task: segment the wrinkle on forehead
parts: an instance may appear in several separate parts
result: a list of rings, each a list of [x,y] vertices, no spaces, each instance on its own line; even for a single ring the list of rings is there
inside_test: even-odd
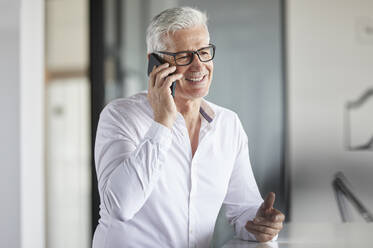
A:
[[[209,45],[209,32],[205,26],[197,26],[189,28],[174,31],[171,33],[165,34],[163,38],[168,51],[172,52],[192,50],[196,50],[205,46]]]

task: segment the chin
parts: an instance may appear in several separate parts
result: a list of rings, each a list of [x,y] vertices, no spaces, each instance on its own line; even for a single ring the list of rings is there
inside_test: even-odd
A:
[[[208,95],[209,89],[208,87],[206,88],[192,89],[187,91],[185,95],[188,99],[196,99],[204,97]]]
[[[198,83],[190,82],[186,81],[184,82],[187,87],[183,90],[183,96],[189,99],[194,99],[201,98],[207,96],[209,92],[210,82],[207,78],[204,80],[203,81],[205,82],[196,82]]]

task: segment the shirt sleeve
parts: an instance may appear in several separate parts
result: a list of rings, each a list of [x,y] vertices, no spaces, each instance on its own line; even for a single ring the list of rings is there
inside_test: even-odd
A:
[[[131,120],[127,118],[114,107],[110,103],[101,113],[97,131],[95,147],[95,157],[97,177],[101,203],[112,217],[125,221],[130,220],[141,208],[149,196],[158,180],[167,151],[171,143],[171,130],[163,125],[153,121],[143,138],[139,142],[134,125],[131,125]]]
[[[247,231],[245,227],[248,220],[253,220],[259,207],[263,201],[257,186],[250,163],[248,147],[248,141],[247,136],[237,116],[236,119],[238,134],[238,138],[237,153],[229,184],[227,193],[223,203],[225,206],[227,219],[230,224],[234,226],[236,237],[245,240],[249,240],[256,241],[255,236]]]

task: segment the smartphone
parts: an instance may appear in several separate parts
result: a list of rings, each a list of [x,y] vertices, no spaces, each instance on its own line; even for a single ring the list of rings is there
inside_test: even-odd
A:
[[[157,66],[158,66],[165,63],[165,61],[156,54],[155,53],[151,53],[149,56],[148,71],[148,77],[151,72],[152,72],[154,65]],[[171,94],[174,98],[175,94],[175,91],[176,81],[174,81],[170,87],[171,90]]]

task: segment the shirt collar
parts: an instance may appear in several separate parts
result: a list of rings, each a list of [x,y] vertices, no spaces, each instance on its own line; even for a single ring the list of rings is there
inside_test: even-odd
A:
[[[200,109],[200,113],[208,123],[211,123],[213,120],[215,116],[215,112],[213,110],[209,105],[204,99],[202,99]]]

